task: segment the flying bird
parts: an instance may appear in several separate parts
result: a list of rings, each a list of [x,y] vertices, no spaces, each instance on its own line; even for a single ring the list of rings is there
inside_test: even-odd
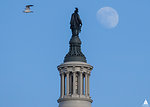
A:
[[[27,13],[31,13],[34,12],[30,10],[30,7],[34,6],[32,5],[26,5],[26,7],[24,11],[22,12]]]

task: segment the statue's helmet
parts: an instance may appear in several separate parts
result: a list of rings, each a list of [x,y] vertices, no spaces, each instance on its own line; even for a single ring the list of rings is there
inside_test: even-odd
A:
[[[75,10],[76,14],[78,12],[78,8],[76,6]]]

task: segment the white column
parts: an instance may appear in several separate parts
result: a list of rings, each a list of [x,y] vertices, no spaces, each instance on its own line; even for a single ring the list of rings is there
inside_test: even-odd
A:
[[[69,72],[67,72],[66,76],[67,74],[67,95],[69,95]]]
[[[72,86],[73,88],[72,83],[72,75],[70,73],[69,78],[69,93],[72,94],[73,93],[72,90]]]
[[[73,72],[73,94],[76,94],[76,72]]]
[[[79,80],[80,84],[79,86],[80,94],[81,96],[83,93],[83,87],[82,89],[83,85],[82,87],[83,83],[83,76],[81,71],[80,74],[80,82]]]
[[[85,75],[82,74],[83,78],[82,79],[82,91],[83,89],[82,94],[85,94],[85,86],[84,88],[85,82],[85,78],[84,80],[85,76]]]
[[[88,78],[86,79],[88,79],[87,83],[88,85],[87,90],[88,88],[88,97],[90,93],[90,85],[89,80],[90,74],[88,74]]]
[[[64,95],[65,90],[64,89],[65,85],[64,87],[64,73],[61,73],[61,97],[65,96]]]
[[[88,82],[87,75],[89,74],[85,73],[85,96],[87,96],[87,90]]]

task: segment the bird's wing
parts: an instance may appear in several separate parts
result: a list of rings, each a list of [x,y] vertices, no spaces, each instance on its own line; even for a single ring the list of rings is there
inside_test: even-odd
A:
[[[26,7],[30,8],[30,7],[34,5],[26,5]]]
[[[26,10],[30,10],[30,7],[34,5],[26,5]]]

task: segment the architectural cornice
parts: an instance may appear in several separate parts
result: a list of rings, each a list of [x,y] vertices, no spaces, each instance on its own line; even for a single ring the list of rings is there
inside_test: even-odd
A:
[[[72,96],[64,98],[59,98],[57,101],[58,103],[62,101],[75,100],[77,100],[88,101],[92,103],[93,101],[91,98],[87,97],[88,98],[82,97],[70,97]]]

